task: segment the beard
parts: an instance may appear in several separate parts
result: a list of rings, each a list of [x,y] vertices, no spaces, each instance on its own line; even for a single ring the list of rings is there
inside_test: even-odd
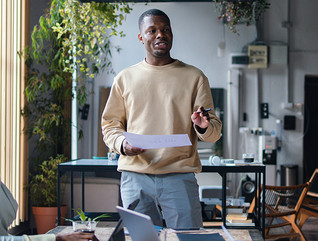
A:
[[[169,51],[154,51],[154,55],[157,57],[164,57],[168,55],[169,53]]]

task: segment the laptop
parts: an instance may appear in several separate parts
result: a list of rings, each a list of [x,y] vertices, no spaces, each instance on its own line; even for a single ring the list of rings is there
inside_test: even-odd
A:
[[[116,207],[117,209],[125,227],[127,228],[132,240],[133,241],[160,241],[158,235],[158,233],[155,228],[154,225],[151,220],[150,216],[131,210],[117,206]]]
[[[132,240],[133,241],[160,241],[157,231],[151,220],[150,216],[131,210],[122,207],[116,206],[116,207],[125,227],[127,228]],[[181,231],[175,230],[177,236],[180,241],[211,241],[209,240],[218,241],[226,241],[219,233],[189,233],[189,230],[193,229],[182,229]],[[235,241],[228,232],[224,226],[222,226],[223,231],[225,235],[230,241]]]
[[[125,234],[124,234],[122,218],[120,218],[117,224],[108,240],[109,241],[125,241]],[[133,210],[135,209],[138,204],[140,200],[138,199],[134,201],[128,206],[128,209]]]

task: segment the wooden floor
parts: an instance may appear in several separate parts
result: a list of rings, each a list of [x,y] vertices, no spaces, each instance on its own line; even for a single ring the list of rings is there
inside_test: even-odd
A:
[[[303,226],[302,229],[303,233],[305,237],[308,241],[318,241],[318,219],[316,218],[309,218]],[[280,228],[276,229],[272,229],[273,233],[281,233],[281,230],[279,230]],[[283,229],[288,233],[290,229],[289,226],[285,226],[287,227],[281,228]],[[286,238],[284,239],[278,239],[278,241],[288,241],[291,239]],[[295,241],[299,241],[300,239],[301,238],[296,238]],[[266,241],[271,241],[270,239],[266,239]]]
[[[318,241],[318,219],[316,218],[309,218],[304,225],[302,229],[304,235],[308,241]]]
[[[316,218],[309,218],[304,225],[302,229],[304,235],[308,241],[318,241],[318,219]],[[218,226],[222,225],[222,222],[209,222],[205,223],[205,226]],[[288,240],[290,239],[280,239],[280,241],[283,241]],[[300,240],[299,238],[295,240]]]

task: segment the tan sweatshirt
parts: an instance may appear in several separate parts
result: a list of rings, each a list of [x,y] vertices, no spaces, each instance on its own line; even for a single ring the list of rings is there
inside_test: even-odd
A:
[[[104,141],[109,148],[120,154],[121,150],[121,145],[124,139],[122,132],[125,131],[137,134],[152,135],[188,134],[192,145],[191,146],[151,149],[140,155],[134,156],[129,156],[121,155],[118,162],[118,171],[124,171],[122,170],[152,174],[159,174],[185,172],[201,172],[201,166],[197,150],[197,144],[198,136],[202,141],[212,142],[216,142],[220,137],[222,125],[221,121],[216,117],[214,111],[209,112],[211,118],[210,125],[204,134],[198,133],[191,120],[192,113],[198,109],[201,105],[205,108],[213,108],[213,102],[210,87],[207,77],[198,69],[194,67],[177,60],[170,64],[162,66],[155,66],[147,64],[145,60],[122,71],[115,77],[111,92],[102,116],[102,129]]]

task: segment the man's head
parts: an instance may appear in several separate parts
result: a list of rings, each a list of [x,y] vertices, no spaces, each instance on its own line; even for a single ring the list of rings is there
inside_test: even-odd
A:
[[[170,26],[170,20],[168,16],[162,11],[158,9],[151,9],[146,11],[139,17],[138,25],[139,27],[140,32],[141,30],[141,25],[143,24],[144,20],[145,17],[158,16],[162,16],[166,18],[168,21]]]
[[[138,36],[140,42],[145,45],[146,53],[146,61],[151,64],[156,65],[163,65],[171,62],[170,51],[171,50],[173,37],[169,17],[165,13],[160,10],[156,9],[152,9],[145,12],[140,16],[139,21],[139,25],[140,33]]]

